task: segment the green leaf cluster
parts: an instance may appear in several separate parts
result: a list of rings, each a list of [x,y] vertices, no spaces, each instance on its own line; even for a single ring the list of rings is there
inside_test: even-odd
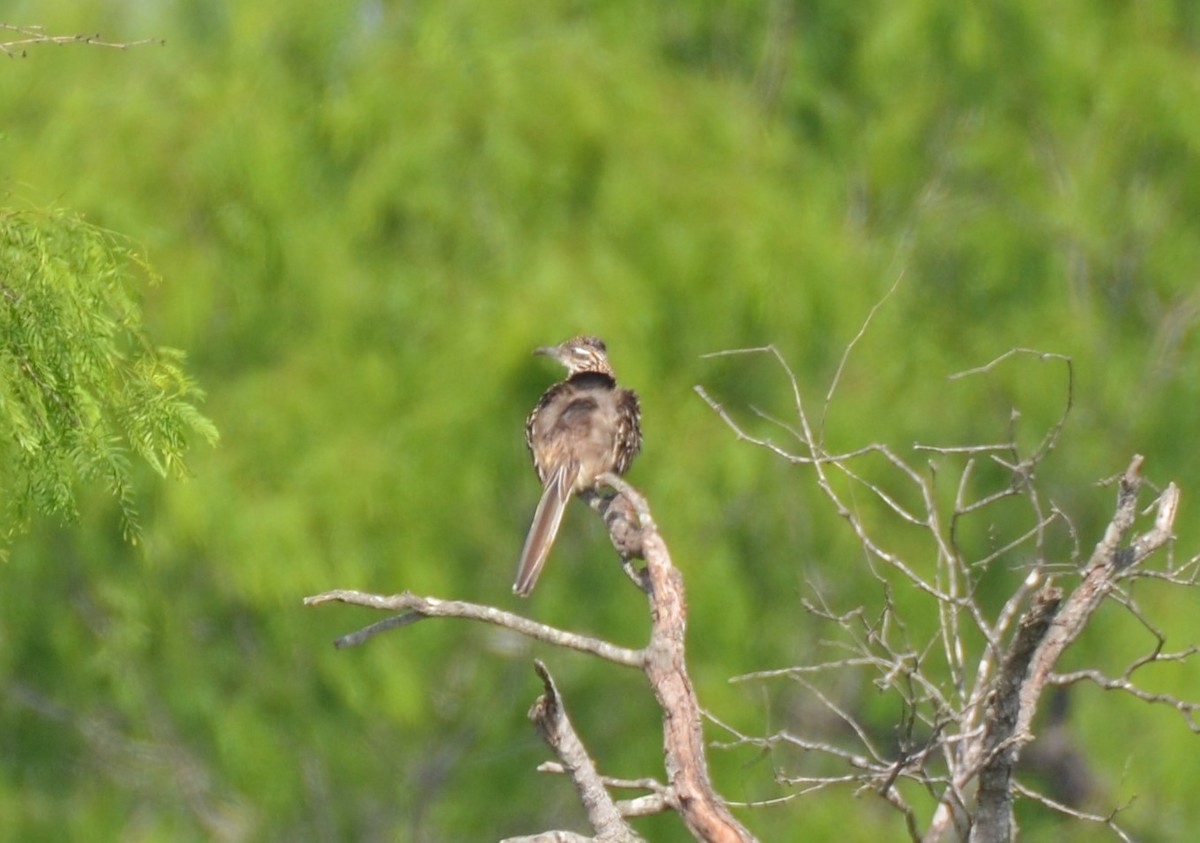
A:
[[[28,527],[32,513],[75,516],[78,485],[95,484],[107,490],[118,503],[122,529],[127,538],[135,538],[139,531],[130,454],[145,460],[160,476],[182,475],[189,433],[215,443],[217,430],[195,407],[205,395],[183,371],[183,352],[151,345],[144,332],[133,288],[136,283],[155,280],[152,270],[129,242],[68,213],[5,209],[0,210],[0,485],[6,501],[2,533],[9,538]]]

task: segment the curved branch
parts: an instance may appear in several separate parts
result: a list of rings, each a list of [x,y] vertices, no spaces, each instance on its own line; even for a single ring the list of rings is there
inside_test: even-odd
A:
[[[388,596],[353,590],[339,589],[304,598],[304,605],[313,606],[331,602],[339,602],[382,610],[399,611],[404,613],[342,637],[335,642],[335,646],[343,648],[360,644],[381,632],[433,617],[454,617],[484,622],[508,629],[530,638],[562,647],[592,654],[616,664],[632,667],[642,667],[646,659],[645,651],[620,647],[603,640],[558,629],[490,606],[463,601],[451,601],[415,595],[408,591]]]
[[[652,519],[645,499],[620,478],[607,474],[603,480],[627,499],[639,519],[652,624],[650,641],[645,650],[644,670],[663,713],[664,749],[667,771],[674,802],[682,819],[696,838],[707,843],[749,843],[755,839],[732,815],[713,787],[708,770],[700,708],[685,662],[686,604],[681,572],[672,565],[669,552]]]

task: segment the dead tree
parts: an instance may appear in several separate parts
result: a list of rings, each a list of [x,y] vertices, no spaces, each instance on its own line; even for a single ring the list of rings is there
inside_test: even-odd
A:
[[[842,772],[780,773],[778,781],[800,794],[845,784],[860,792],[875,792],[902,813],[911,840],[932,843],[953,837],[973,843],[1006,843],[1014,837],[1013,798],[1030,798],[1072,816],[1106,825],[1122,839],[1130,839],[1116,821],[1117,809],[1101,816],[1064,805],[1021,784],[1013,773],[1023,747],[1035,738],[1030,725],[1048,687],[1088,682],[1178,710],[1194,732],[1200,704],[1135,686],[1133,674],[1151,663],[1186,660],[1200,651],[1195,645],[1173,653],[1128,591],[1130,581],[1148,576],[1180,587],[1196,585],[1198,558],[1151,572],[1141,563],[1170,542],[1180,493],[1173,482],[1158,492],[1149,528],[1136,532],[1144,459],[1137,455],[1116,479],[1117,497],[1113,518],[1089,558],[1056,559],[1048,549],[1048,530],[1061,524],[1079,546],[1077,534],[1064,513],[1044,497],[1035,480],[1036,470],[1057,442],[1073,397],[1070,359],[1016,348],[985,366],[956,376],[985,375],[1019,354],[1064,366],[1068,377],[1064,413],[1031,453],[1022,453],[1014,435],[999,444],[962,447],[915,445],[925,466],[914,465],[885,444],[873,444],[843,453],[829,451],[822,426],[847,358],[836,373],[817,424],[810,419],[795,375],[774,346],[723,353],[766,356],[782,369],[790,387],[795,420],[766,422],[783,433],[787,445],[754,433],[700,386],[697,391],[740,438],[811,471],[822,495],[854,533],[867,562],[864,573],[880,584],[880,607],[831,607],[815,584],[805,608],[835,632],[830,643],[840,654],[829,660],[742,675],[734,682],[792,680],[851,738],[844,740],[786,729],[758,737],[721,723],[731,737],[721,745],[829,758]],[[1056,673],[1061,654],[1076,640],[1106,597],[1121,603],[1153,636],[1151,650],[1113,678],[1094,670]],[[820,687],[821,679],[861,673],[882,693],[894,695],[904,713],[890,748],[848,704]],[[1025,501],[1027,526],[975,553],[959,535],[966,519],[1008,500]],[[864,491],[896,525],[921,531],[931,552],[924,560],[908,559],[880,529],[868,524],[856,497]],[[983,576],[1019,550],[1027,560],[1022,581],[997,610],[988,610],[977,591]],[[907,606],[921,600],[921,615],[937,618],[936,630],[928,640],[912,640],[910,621],[894,597],[902,588]],[[1005,478],[989,487],[974,479],[982,462]],[[895,484],[868,479],[881,462]],[[940,490],[948,475],[954,502]]]
[[[603,516],[628,573],[648,597],[651,622],[650,640],[643,649],[631,650],[602,640],[551,627],[490,606],[414,595],[409,592],[388,596],[339,589],[305,599],[307,606],[337,601],[398,613],[336,641],[338,648],[361,644],[380,633],[434,617],[460,618],[494,624],[536,640],[590,654],[614,664],[642,670],[663,713],[663,740],[666,783],[654,779],[622,780],[601,776],[568,718],[562,695],[543,662],[534,663],[545,689],[529,711],[536,728],[559,760],[541,769],[568,774],[578,792],[593,830],[590,836],[564,831],[551,831],[516,839],[524,843],[593,840],[609,843],[641,841],[626,819],[674,810],[697,840],[707,843],[749,843],[755,839],[731,813],[713,787],[708,770],[700,707],[687,670],[685,655],[686,607],[683,581],[641,495],[617,477],[608,474],[605,481],[619,493],[612,497],[590,494],[587,502]],[[616,800],[609,791],[614,788],[642,790],[646,795],[630,800]],[[644,558],[645,568],[635,570],[630,560]]]

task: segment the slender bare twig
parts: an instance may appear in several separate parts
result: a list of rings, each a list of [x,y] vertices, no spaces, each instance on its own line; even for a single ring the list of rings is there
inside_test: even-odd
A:
[[[1144,702],[1165,705],[1179,711],[1191,731],[1200,733],[1200,725],[1197,721],[1197,715],[1200,711],[1200,703],[1184,700],[1172,694],[1149,692],[1137,686],[1129,679],[1129,675],[1135,668],[1131,668],[1120,677],[1108,677],[1094,669],[1085,669],[1062,674],[1051,674],[1047,679],[1048,684],[1067,685],[1085,681],[1091,682],[1104,690],[1115,690],[1124,692]],[[1170,659],[1163,658],[1158,660],[1165,661]]]
[[[0,52],[12,57],[27,58],[27,47],[40,44],[60,45],[81,44],[124,50],[132,47],[150,44],[165,45],[164,39],[150,38],[126,42],[112,42],[102,39],[99,34],[49,35],[42,26],[32,25],[19,25],[0,23],[0,32],[12,33],[20,37],[0,39]]]
[[[1066,816],[1093,823],[1105,825],[1125,843],[1133,843],[1132,838],[1115,822],[1116,816],[1128,806],[1117,807],[1109,815],[1101,815],[1082,811],[1063,804],[1025,786],[1019,782],[1013,782],[1013,789],[1019,795],[1044,805]]]
[[[976,375],[989,373],[1015,356],[1032,356],[1041,361],[1057,361],[1065,364],[1067,375],[1067,382],[1064,408],[1058,419],[1047,432],[1036,449],[1024,462],[1031,466],[1041,462],[1050,451],[1056,446],[1074,403],[1074,366],[1071,358],[1064,355],[1027,348],[1012,348],[984,365],[956,373],[950,376],[949,380],[956,380]]]
[[[650,778],[629,779],[607,776],[600,776],[600,780],[606,788],[648,790],[648,794],[631,799],[614,801],[622,817],[637,817],[654,815],[677,809],[672,789],[658,781]],[[544,762],[537,767],[538,772],[561,774],[567,772],[560,762]]]
[[[669,788],[656,779],[650,778],[643,778],[631,779],[607,776],[600,776],[606,787],[621,789],[646,790],[656,794],[666,794]],[[536,768],[538,772],[557,774],[564,774],[566,771],[562,764],[558,762],[547,761],[540,764]]]
[[[853,350],[864,337],[877,314],[896,291],[904,277],[904,269],[901,268],[889,289],[873,304],[854,337],[847,343],[837,367],[831,379],[822,408],[822,411],[818,426],[823,441],[826,420],[836,392]]]

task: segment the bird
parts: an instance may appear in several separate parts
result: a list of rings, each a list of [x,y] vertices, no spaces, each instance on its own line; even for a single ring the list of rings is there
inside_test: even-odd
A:
[[[623,476],[642,447],[640,402],[634,391],[618,386],[605,343],[594,336],[576,336],[555,346],[536,348],[534,353],[554,358],[567,369],[567,378],[548,388],[526,419],[526,441],[536,473],[544,488],[523,547],[512,592],[526,598],[531,592],[544,566],[570,498],[599,486],[605,472]]]

